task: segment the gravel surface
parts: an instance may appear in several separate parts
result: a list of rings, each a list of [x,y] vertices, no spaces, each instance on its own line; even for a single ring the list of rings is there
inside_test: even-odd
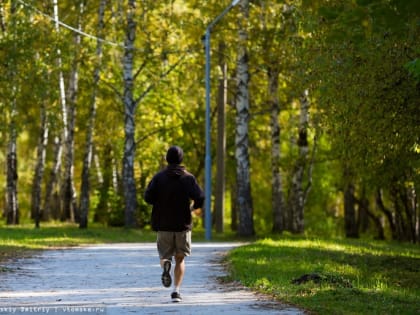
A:
[[[155,243],[138,243],[136,244],[120,244],[100,245],[45,251],[31,258],[20,259],[5,267],[7,271],[0,273],[0,314],[75,314],[79,315],[92,314],[120,315],[129,314],[187,314],[199,315],[238,314],[242,315],[275,314],[291,315],[304,314],[304,312],[293,307],[268,300],[236,284],[222,284],[216,279],[225,275],[225,270],[220,263],[222,255],[228,250],[241,244],[231,243],[193,243],[192,255],[186,258],[186,272],[181,289],[182,303],[173,303],[170,298],[172,288],[164,288],[161,283],[161,272]]]

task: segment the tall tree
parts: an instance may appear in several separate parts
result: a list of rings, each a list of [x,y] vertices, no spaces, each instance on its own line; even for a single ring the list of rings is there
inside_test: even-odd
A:
[[[74,46],[74,55],[71,65],[67,96],[67,110],[67,121],[65,125],[67,128],[66,136],[64,143],[65,152],[64,157],[64,173],[62,186],[63,218],[64,220],[79,221],[79,216],[77,208],[77,201],[76,190],[74,184],[74,154],[76,119],[76,112],[78,91],[79,79],[79,69],[81,45],[81,36],[80,32],[82,28],[82,22],[85,6],[84,0],[82,0],[75,3],[77,15],[77,28],[79,32],[73,32]]]
[[[281,233],[286,227],[286,222],[288,211],[284,192],[287,182],[282,176],[288,172],[286,163],[281,167],[285,145],[281,143],[282,135],[288,133],[287,126],[281,119],[281,113],[287,112],[286,105],[295,95],[290,77],[296,70],[294,64],[296,59],[293,42],[298,36],[296,17],[297,8],[288,2],[281,3],[270,0],[261,0],[257,2],[253,23],[252,41],[256,46],[261,47],[253,57],[259,68],[265,73],[267,80],[267,93],[260,97],[265,111],[270,112],[271,146],[271,198],[272,220],[272,231]]]
[[[17,152],[17,129],[16,121],[17,111],[16,96],[15,94],[16,88],[14,85],[13,90],[13,94],[11,102],[11,108],[9,128],[8,150],[7,153],[7,214],[7,224],[19,224],[19,218],[18,193],[17,186],[18,174],[17,165],[18,161]]]
[[[125,139],[123,161],[123,186],[125,201],[125,227],[136,227],[136,218],[135,216],[137,207],[136,190],[136,185],[134,175],[134,162],[136,146],[135,137],[135,113],[137,104],[133,96],[134,74],[133,76],[134,56],[135,49],[134,44],[136,37],[136,28],[135,15],[136,5],[135,0],[128,0],[127,4],[126,27],[126,33],[123,62],[123,70],[124,88],[123,92],[124,112],[125,113],[124,122]]]
[[[89,117],[87,128],[86,140],[81,181],[82,179],[80,199],[80,228],[87,228],[88,224],[88,214],[90,206],[90,174],[93,152],[93,136],[94,132],[97,108],[97,95],[102,63],[102,41],[97,39],[96,56],[96,61],[93,76],[92,93],[90,102]],[[104,32],[104,18],[107,0],[101,0],[99,4],[97,34],[98,38],[103,38]]]
[[[272,185],[272,202],[273,224],[272,228],[273,232],[282,232],[284,228],[284,216],[285,206],[283,188],[283,183],[281,174],[280,161],[281,154],[280,147],[280,134],[281,130],[279,122],[280,106],[278,93],[279,85],[279,68],[273,65],[269,68],[267,73],[269,85],[269,92],[268,90],[271,106],[271,144],[272,148],[271,157]]]
[[[19,224],[20,214],[19,215],[18,194],[17,185],[18,175],[17,162],[18,164],[17,145],[17,108],[18,88],[17,71],[18,59],[11,58],[7,67],[7,71],[6,73],[11,83],[10,90],[11,88],[10,97],[7,101],[9,102],[10,114],[8,126],[7,166],[7,196],[6,219],[7,224]],[[10,23],[8,28],[6,36],[9,36],[11,45],[13,51],[13,55],[18,55],[18,46],[17,42],[18,38],[17,33],[17,3],[13,0],[10,6]]]
[[[215,211],[216,232],[223,233],[224,229],[224,219],[225,197],[225,169],[226,147],[226,135],[225,131],[226,123],[226,116],[225,112],[226,110],[228,81],[227,74],[227,63],[225,60],[225,50],[226,46],[224,42],[219,42],[219,65],[221,76],[219,79],[217,105],[217,148],[216,163],[217,167],[215,201]]]
[[[304,176],[307,171],[311,177],[310,169],[312,166],[308,158],[309,147],[308,142],[309,107],[309,100],[308,91],[305,91],[300,99],[300,115],[298,131],[298,139],[297,143],[299,152],[298,156],[295,162],[294,168],[292,172],[292,177],[288,203],[289,207],[291,223],[291,231],[295,233],[302,233],[304,230],[304,208],[311,181],[310,177],[307,188],[304,188]]]
[[[41,196],[42,186],[42,182],[44,174],[46,157],[46,153],[48,141],[48,135],[49,131],[48,120],[47,115],[46,100],[41,100],[40,115],[40,127],[39,138],[37,148],[37,159],[33,181],[32,188],[32,197],[31,204],[32,208],[31,212],[33,217],[35,220],[35,227],[38,228],[40,227],[40,221],[42,217]]]
[[[249,4],[249,0],[242,0],[239,5],[240,11],[238,41],[237,74],[236,121],[236,134],[235,141],[236,149],[235,154],[237,166],[236,165],[237,187],[237,200],[239,215],[238,235],[247,236],[254,235],[253,206],[251,191],[250,170],[249,143],[249,127],[250,111],[249,88],[249,76],[248,36]]]
[[[51,213],[54,219],[59,219],[60,215],[60,204],[55,203],[56,198],[55,197],[59,190],[58,185],[60,177],[60,172],[62,164],[63,146],[63,142],[68,138],[67,117],[67,107],[65,87],[63,68],[62,52],[59,45],[56,52],[57,59],[56,60],[58,71],[58,79],[59,101],[61,109],[62,133],[54,136],[54,154],[53,165],[50,171],[49,181],[46,186],[43,219],[45,220],[49,219]],[[53,0],[53,14],[55,31],[58,36],[60,34],[59,11],[58,0]]]

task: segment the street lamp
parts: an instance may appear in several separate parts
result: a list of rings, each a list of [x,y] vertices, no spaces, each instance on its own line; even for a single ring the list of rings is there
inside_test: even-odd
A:
[[[207,26],[204,39],[206,61],[205,72],[206,103],[206,121],[205,130],[206,142],[205,165],[205,230],[206,230],[205,234],[206,240],[210,240],[211,238],[212,217],[211,212],[211,137],[210,132],[211,128],[210,107],[210,37],[211,31],[215,24],[235,6],[241,1],[239,0],[233,0],[229,6],[217,17]]]

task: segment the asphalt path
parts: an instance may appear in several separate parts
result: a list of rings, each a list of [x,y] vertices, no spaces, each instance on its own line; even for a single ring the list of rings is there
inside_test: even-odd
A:
[[[161,272],[155,243],[129,244],[113,244],[77,247],[77,248],[44,251],[30,258],[20,259],[2,267],[7,271],[0,273],[0,314],[74,314],[78,315],[93,314],[117,315],[134,314],[177,314],[210,315],[227,314],[254,315],[260,314],[269,315],[273,314],[292,315],[305,314],[300,309],[269,300],[248,290],[237,284],[223,284],[217,280],[227,274],[221,263],[223,253],[240,244],[232,243],[193,243],[192,255],[186,259],[186,272],[181,290],[183,301],[179,303],[173,303],[170,298],[172,288],[164,288],[161,283]]]

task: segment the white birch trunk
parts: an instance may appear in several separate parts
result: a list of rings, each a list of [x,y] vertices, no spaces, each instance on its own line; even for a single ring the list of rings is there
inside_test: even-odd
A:
[[[5,32],[6,30],[6,26],[4,16],[4,10],[3,3],[4,2],[0,3],[0,27],[2,32]]]
[[[80,228],[87,228],[88,224],[88,215],[90,204],[90,182],[89,177],[93,152],[93,138],[96,116],[96,102],[99,79],[100,78],[102,55],[102,43],[99,39],[97,42],[96,55],[97,60],[93,76],[93,85],[92,90],[88,128],[86,139],[85,152],[83,162],[81,191],[80,204]],[[105,8],[108,0],[101,0],[99,7],[98,18],[98,27],[97,34],[99,38],[103,38]]]
[[[123,97],[125,116],[124,123],[125,137],[123,161],[123,189],[125,200],[125,227],[136,227],[136,211],[137,207],[136,190],[136,185],[134,177],[135,140],[135,117],[136,103],[133,97],[133,89],[134,79],[133,75],[134,53],[134,45],[136,34],[135,9],[135,0],[128,0],[126,34],[123,64],[123,70],[124,86]]]
[[[216,161],[217,169],[216,180],[215,203],[215,215],[216,233],[224,233],[224,219],[225,197],[225,167],[226,145],[226,137],[225,130],[226,120],[225,109],[227,101],[227,64],[224,59],[225,43],[219,43],[219,65],[222,75],[219,81],[219,85],[217,111],[217,142]]]
[[[54,197],[57,192],[57,183],[60,175],[59,171],[61,167],[63,148],[61,141],[61,137],[55,135],[54,140],[54,146],[53,155],[54,157],[53,162],[53,166],[51,169],[48,183],[46,189],[44,205],[44,210],[42,214],[42,220],[48,221],[51,217],[56,220],[60,218],[58,204],[55,204],[55,199]]]
[[[46,191],[45,207],[43,215],[43,219],[48,220],[51,213],[52,213],[54,219],[58,219],[61,211],[61,204],[57,205],[54,201],[53,194],[57,193],[58,180],[60,179],[59,173],[61,168],[62,163],[63,149],[64,151],[63,145],[67,142],[68,136],[68,123],[67,104],[64,79],[64,75],[62,69],[62,64],[61,51],[58,47],[57,52],[57,63],[59,79],[59,90],[61,110],[62,132],[62,136],[54,138],[54,164],[51,170],[50,179]],[[59,17],[58,0],[53,0],[53,15],[55,22],[55,30],[58,35],[60,32]]]
[[[303,186],[304,176],[307,165],[309,147],[308,146],[307,131],[309,120],[309,104],[308,93],[306,90],[300,100],[300,106],[301,104],[300,113],[298,143],[299,154],[295,164],[292,180],[289,198],[289,205],[291,212],[291,222],[292,224],[291,229],[293,233],[302,233],[304,230],[304,217],[305,193]]]
[[[280,233],[284,230],[284,216],[285,208],[284,197],[280,164],[281,153],[280,142],[280,136],[281,130],[279,121],[280,107],[278,95],[278,90],[279,82],[278,84],[279,70],[277,69],[269,69],[268,73],[269,91],[268,90],[271,106],[271,155],[272,161],[271,165],[272,173],[272,201],[273,223],[272,231]]]
[[[17,182],[18,178],[17,167],[17,144],[16,117],[17,114],[15,94],[14,92],[12,101],[11,116],[9,126],[9,139],[7,157],[7,202],[6,219],[8,225],[15,225],[19,224],[19,214],[18,197]],[[13,89],[15,91],[16,89],[14,86]]]
[[[61,51],[58,47],[57,52],[57,64],[59,71],[59,88],[62,113],[63,130],[63,134],[64,142],[67,138],[67,112],[66,97],[64,80],[64,76],[62,70],[62,64]],[[58,4],[58,0],[53,0],[53,8],[55,23],[55,29],[58,35],[60,32],[59,21]]]
[[[45,167],[47,145],[48,143],[48,136],[49,130],[46,110],[46,106],[45,101],[42,101],[41,108],[40,116],[41,120],[39,140],[37,148],[37,161],[33,180],[32,191],[32,207],[31,212],[32,216],[35,221],[35,227],[39,229],[41,217],[41,194],[42,190],[41,188]]]
[[[78,90],[79,70],[79,54],[81,43],[81,37],[80,33],[74,33],[74,49],[75,53],[72,64],[69,81],[67,97],[67,137],[64,144],[65,148],[64,161],[64,175],[62,191],[61,190],[63,205],[63,219],[78,222],[80,218],[77,207],[77,194],[74,185],[74,137],[76,118],[76,111]],[[82,0],[79,5],[78,18],[78,30],[82,30],[81,23],[84,10],[84,4]]]
[[[16,124],[17,108],[16,98],[18,93],[16,84],[12,82],[10,103],[10,117],[8,135],[7,163],[6,176],[7,183],[6,194],[6,223],[9,225],[15,225],[19,224],[20,215],[19,214],[18,195],[17,182],[18,178],[17,165],[17,128]],[[13,33],[13,37],[17,38],[15,25],[16,17],[14,16],[16,9],[15,4],[13,1],[10,8],[12,23],[11,29]],[[7,68],[7,76],[12,79],[16,77],[16,70],[12,64],[8,70]],[[13,49],[17,49],[16,44]]]
[[[248,51],[247,47],[248,35],[247,27],[249,18],[249,0],[242,0],[239,5],[241,11],[241,15],[239,23],[239,41],[237,65],[237,79],[236,118],[236,135],[235,139],[236,149],[235,154],[237,165],[236,173],[237,177],[237,203],[239,214],[238,234],[242,236],[247,236],[254,235],[253,212],[253,208],[251,192],[250,171],[249,144],[249,119],[250,115],[249,96],[249,88]]]

